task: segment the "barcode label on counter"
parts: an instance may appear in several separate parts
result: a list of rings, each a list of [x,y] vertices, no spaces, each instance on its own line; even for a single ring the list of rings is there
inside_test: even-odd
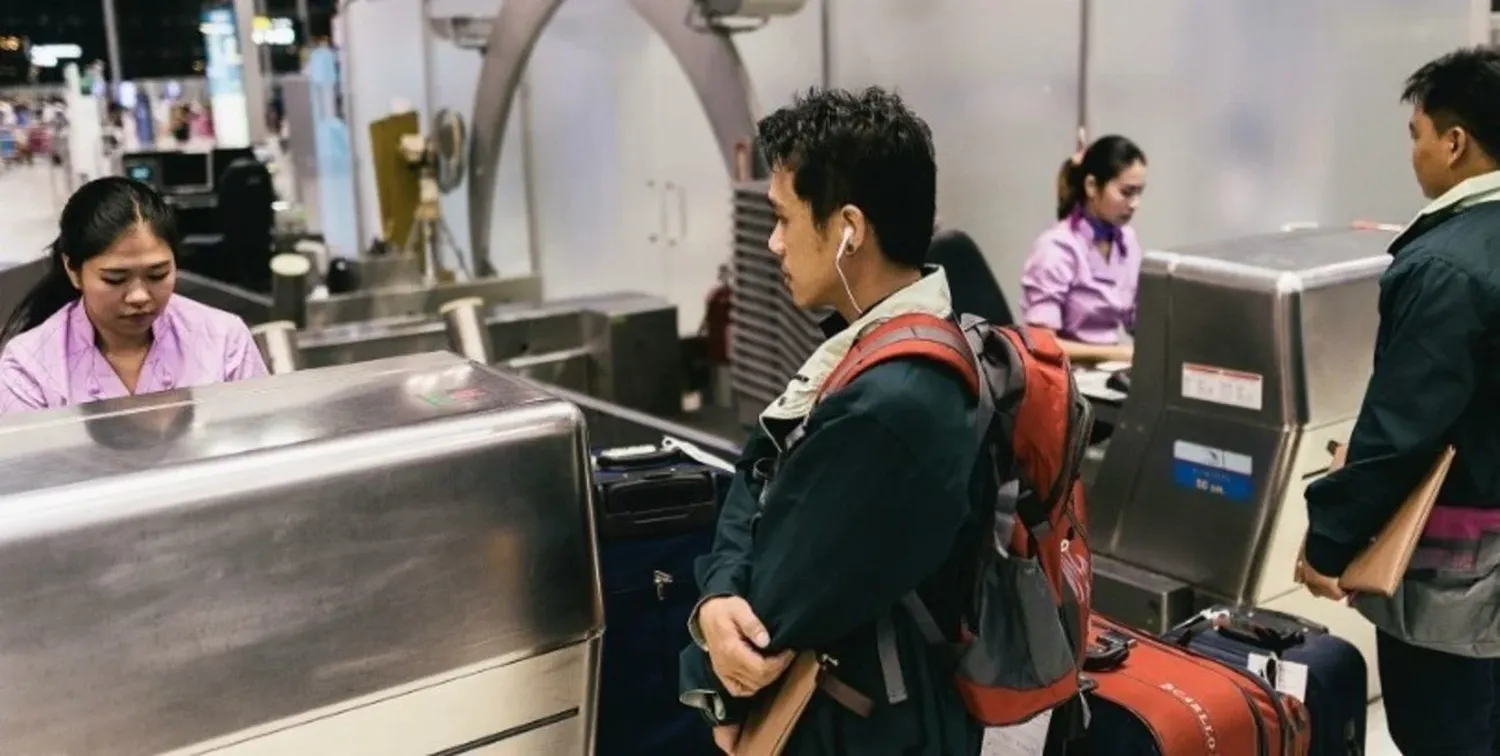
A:
[[[1181,394],[1183,398],[1257,411],[1263,408],[1264,377],[1257,374],[1192,363],[1183,363]]]

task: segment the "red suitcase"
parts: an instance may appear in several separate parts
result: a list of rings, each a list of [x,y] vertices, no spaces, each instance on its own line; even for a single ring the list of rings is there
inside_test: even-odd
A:
[[[1090,655],[1086,670],[1096,687],[1088,694],[1094,718],[1080,747],[1067,749],[1069,753],[1122,754],[1155,754],[1159,756],[1307,756],[1310,749],[1310,727],[1307,709],[1296,699],[1281,695],[1256,674],[1229,666],[1095,616],[1092,621]]]

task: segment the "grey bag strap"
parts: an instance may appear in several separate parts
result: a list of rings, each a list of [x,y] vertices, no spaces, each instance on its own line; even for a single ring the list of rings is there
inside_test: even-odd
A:
[[[887,699],[890,704],[898,704],[908,699],[908,693],[900,666],[899,652],[896,643],[892,616],[888,613],[877,621],[877,649],[883,680],[887,693]]]
[[[981,447],[981,454],[987,454],[986,445],[995,409],[995,402],[982,357],[986,345],[987,331],[990,327],[985,320],[966,314],[960,322],[980,383],[976,420],[976,444]],[[908,694],[901,668],[892,619],[888,615],[877,622],[877,649],[889,702],[893,704],[907,700]],[[920,596],[914,590],[902,597],[900,605],[911,618],[925,641],[931,646],[944,647],[951,645],[934,616]],[[996,480],[999,487],[995,508],[996,545],[1002,547],[1002,553],[1008,553],[1010,534],[1014,527],[1016,497],[1018,490],[1014,481],[1007,482]]]

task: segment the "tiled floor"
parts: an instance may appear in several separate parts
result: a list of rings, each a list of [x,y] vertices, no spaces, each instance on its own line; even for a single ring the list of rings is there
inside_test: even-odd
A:
[[[1391,740],[1387,730],[1385,713],[1382,704],[1378,702],[1370,706],[1368,725],[1366,749],[1367,756],[1400,756],[1400,752]]]
[[[47,246],[57,233],[57,218],[66,199],[62,175],[53,173],[51,167],[38,164],[0,171],[0,263],[26,260],[44,254]],[[1371,706],[1367,744],[1367,756],[1399,756],[1386,731],[1383,708],[1378,703]]]

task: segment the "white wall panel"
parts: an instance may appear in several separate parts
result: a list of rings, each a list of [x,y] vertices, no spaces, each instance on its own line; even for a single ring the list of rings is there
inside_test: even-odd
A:
[[[501,0],[368,0],[347,6],[352,59],[346,82],[352,98],[350,125],[359,166],[360,202],[365,246],[380,229],[379,214],[368,135],[369,122],[390,115],[393,101],[406,100],[421,113],[424,131],[436,109],[447,107],[470,119],[481,61],[479,52],[464,50],[431,35],[424,46],[423,35],[429,35],[422,6],[433,16],[469,15],[486,16],[497,12]],[[508,126],[494,206],[489,210],[497,216],[491,232],[491,262],[501,274],[523,274],[530,271],[527,213],[520,117],[514,117]],[[473,253],[468,224],[469,207],[465,190],[461,187],[442,199],[444,218],[466,255]]]
[[[530,235],[528,227],[525,167],[522,128],[526,107],[519,100],[507,127],[497,178],[497,189],[490,212],[494,216],[489,245],[491,262],[500,275],[522,275],[530,273]],[[447,108],[471,119],[482,58],[479,51],[462,49],[431,35],[427,51],[427,81],[429,85],[425,104],[433,110]],[[442,198],[443,213],[450,228],[467,256],[473,253],[469,224],[470,210],[467,189],[462,185]],[[480,17],[495,15],[502,0],[428,0],[427,16],[437,18],[465,15]]]
[[[631,289],[663,295],[679,306],[682,331],[696,331],[708,289],[715,284],[717,267],[728,259],[731,236],[729,176],[719,156],[707,118],[677,61],[625,0],[569,0],[543,33],[527,70],[533,135],[535,234],[547,297],[562,297]],[[362,161],[361,196],[367,237],[378,225],[378,209],[369,159],[368,122],[388,114],[394,98],[409,100],[423,112],[424,124],[438,107],[470,114],[480,63],[478,55],[433,38],[427,46],[425,71],[421,40],[413,33],[421,21],[421,0],[384,0],[349,6],[354,55],[352,94],[357,153]],[[818,0],[800,15],[774,20],[762,30],[736,37],[748,74],[764,107],[783,105],[795,91],[818,83],[821,57]],[[513,110],[501,157],[491,239],[491,260],[503,274],[529,270],[526,190],[519,112]],[[469,250],[467,196],[462,190],[443,197],[444,213],[460,244]],[[429,15],[483,14],[496,0],[430,0]]]
[[[405,100],[421,111],[424,124],[429,116],[424,110],[425,86],[421,37],[413,33],[422,23],[422,0],[381,0],[350,3],[343,11],[345,27],[343,38],[347,62],[343,82],[348,97],[345,114],[351,133],[361,216],[361,252],[380,231],[381,227],[368,126],[371,121],[390,115],[393,102],[398,99]]]
[[[938,211],[944,225],[968,231],[983,249],[1013,306],[1017,300],[1020,269],[1032,240],[1055,219],[1055,176],[1062,161],[1072,153],[1077,121],[1078,51],[1080,23],[1079,0],[923,0],[832,0],[834,85],[849,87],[876,85],[896,88],[933,129],[938,158]]]
[[[654,38],[649,46],[654,105],[650,112],[655,139],[652,177],[665,191],[667,227],[660,243],[664,244],[662,293],[679,306],[679,329],[684,333],[696,332],[702,320],[706,295],[716,285],[718,266],[730,262],[733,236],[731,178],[722,160],[709,122],[681,66],[665,46]],[[760,30],[734,37],[762,114],[788,103],[795,92],[818,83],[821,55],[818,1],[813,1],[797,16],[774,19]]]
[[[706,294],[715,285],[718,266],[730,262],[732,239],[730,174],[722,159],[711,126],[684,71],[666,46],[653,38],[647,50],[654,106],[651,112],[652,151],[651,182],[659,184],[666,227],[660,238],[662,280],[657,290],[678,306],[679,332],[695,333],[702,321]]]
[[[627,290],[662,293],[664,264],[661,248],[649,239],[665,227],[662,196],[646,185],[653,172],[652,85],[647,57],[653,33],[626,2],[613,0],[574,0],[563,4],[537,44],[528,71],[534,101],[534,192],[544,288],[548,298]],[[717,158],[711,151],[703,155],[704,161]]]
[[[795,94],[821,83],[822,54],[821,17],[823,0],[808,0],[802,11],[796,15],[771,19],[765,27],[752,33],[737,35],[735,39],[749,79],[756,93],[761,116],[789,102]]]
[[[540,40],[529,69],[533,100],[538,239],[542,248],[544,286],[549,298],[632,289],[664,296],[679,307],[679,328],[684,332],[696,331],[702,318],[704,298],[715,283],[717,267],[728,260],[732,235],[730,178],[701,105],[679,63],[627,2],[574,0],[562,6]],[[817,83],[820,55],[817,4],[812,2],[801,16],[775,20],[762,30],[735,37],[763,107],[782,104],[795,90]]]
[[[1093,133],[1120,132],[1140,143],[1151,162],[1151,186],[1137,222],[1144,244],[1161,247],[1267,231],[1289,222],[1346,222],[1360,217],[1403,222],[1422,204],[1407,163],[1406,109],[1397,102],[1403,79],[1423,61],[1470,41],[1473,19],[1471,0],[1366,0],[1359,2],[1268,0],[1205,3],[1194,0],[1092,0],[1090,117]]]

